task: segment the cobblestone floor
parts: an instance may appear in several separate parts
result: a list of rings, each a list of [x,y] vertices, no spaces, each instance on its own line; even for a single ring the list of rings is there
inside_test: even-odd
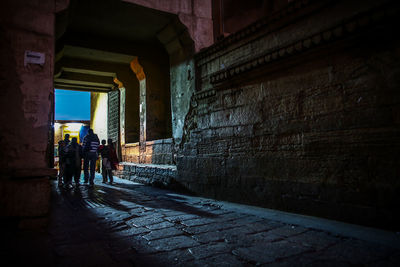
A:
[[[9,256],[12,260],[10,266],[18,266],[23,263],[29,266],[231,266],[400,266],[400,251],[398,245],[390,244],[380,244],[309,227],[270,219],[262,215],[262,210],[255,215],[244,206],[226,205],[213,200],[182,195],[173,192],[145,186],[116,178],[115,185],[102,184],[99,176],[93,189],[84,185],[70,190],[58,188],[53,182],[52,210],[49,228],[43,233],[19,232],[10,232],[3,234],[2,243],[7,245],[1,251],[3,260]]]

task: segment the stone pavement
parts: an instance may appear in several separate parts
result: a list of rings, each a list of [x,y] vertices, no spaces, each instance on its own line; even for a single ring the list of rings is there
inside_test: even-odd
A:
[[[72,190],[60,189],[53,181],[52,211],[48,230],[41,232],[19,232],[9,231],[2,234],[2,247],[1,251],[2,263],[7,259],[11,260],[10,266],[211,266],[390,266],[399,266],[400,260],[399,234],[310,217],[184,195],[139,184],[116,178],[114,185],[102,184],[98,175],[93,189],[83,185]]]

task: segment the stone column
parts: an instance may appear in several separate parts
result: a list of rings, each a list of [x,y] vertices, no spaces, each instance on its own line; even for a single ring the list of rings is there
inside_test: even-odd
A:
[[[140,94],[139,101],[140,131],[139,144],[140,148],[140,152],[139,162],[141,163],[145,163],[146,157],[145,155],[146,151],[146,77],[142,67],[139,62],[137,57],[131,62],[131,67],[132,71],[136,74],[137,79],[139,80]]]
[[[0,15],[1,19],[0,32],[0,89],[0,123],[1,127],[0,136],[0,146],[2,150],[0,157],[0,215],[5,222],[8,218],[19,227],[28,228],[44,226],[50,202],[50,186],[49,177],[55,177],[57,171],[51,167],[49,157],[53,156],[49,142],[54,121],[52,104],[54,97],[53,79],[54,45],[54,25],[56,6],[56,1],[52,0],[35,1],[28,4],[24,1],[18,0],[1,0],[0,5]]]

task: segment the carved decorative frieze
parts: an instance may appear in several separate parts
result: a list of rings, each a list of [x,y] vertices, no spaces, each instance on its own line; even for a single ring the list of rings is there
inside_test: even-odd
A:
[[[220,41],[209,47],[200,51],[196,56],[197,60],[199,60],[211,56],[221,50],[225,49],[229,46],[258,32],[261,30],[266,31],[265,34],[276,30],[279,28],[291,23],[295,20],[304,15],[315,11],[319,8],[329,4],[333,0],[298,0],[290,3],[284,8],[275,13],[270,16],[264,18],[255,22],[241,30],[228,36]],[[302,12],[298,11],[302,10]]]
[[[393,5],[391,6],[386,6],[379,9],[375,9],[365,13],[361,14],[328,29],[291,43],[281,47],[277,47],[264,53],[229,66],[210,75],[210,83],[214,85],[228,80],[234,77],[285,58],[308,51],[313,48],[345,38],[366,30],[370,27],[389,17],[395,16],[400,10],[399,5]]]
[[[198,100],[214,96],[216,95],[216,92],[213,88],[212,90],[202,91],[196,93],[195,95],[195,99]]]

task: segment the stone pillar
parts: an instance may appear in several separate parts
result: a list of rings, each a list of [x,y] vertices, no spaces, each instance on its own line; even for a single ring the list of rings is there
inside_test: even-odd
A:
[[[123,87],[119,89],[120,91],[120,130],[120,138],[121,146],[125,145],[125,99],[126,95],[125,91],[126,91],[124,87]]]
[[[139,162],[141,163],[145,163],[146,141],[146,76],[141,65],[140,64],[137,57],[131,62],[130,66],[131,66],[132,71],[136,74],[136,76],[139,81],[140,92],[139,95],[139,105],[140,127],[140,135],[139,139],[140,151],[140,155]]]
[[[140,87],[138,79],[132,73],[129,66],[126,66],[123,71],[117,73],[118,78],[123,84],[123,88],[120,88],[121,121],[121,138],[124,137],[124,140],[121,139],[121,144],[135,143],[139,141],[140,131],[139,107]]]
[[[0,32],[0,123],[1,127],[0,136],[0,146],[2,150],[0,157],[0,214],[3,222],[8,218],[21,227],[27,228],[45,225],[50,199],[50,188],[49,177],[56,176],[56,170],[52,168],[50,159],[53,155],[49,142],[51,138],[53,123],[53,112],[52,102],[54,98],[53,78],[54,58],[54,23],[56,4],[54,0],[48,0],[29,2],[18,0],[1,0],[0,5],[0,15],[1,19]]]
[[[140,138],[139,142],[140,146],[140,163],[145,163],[146,143],[146,127],[147,129],[146,112],[147,108],[146,107],[146,79],[144,79],[140,81],[140,110],[139,108],[140,116]]]

